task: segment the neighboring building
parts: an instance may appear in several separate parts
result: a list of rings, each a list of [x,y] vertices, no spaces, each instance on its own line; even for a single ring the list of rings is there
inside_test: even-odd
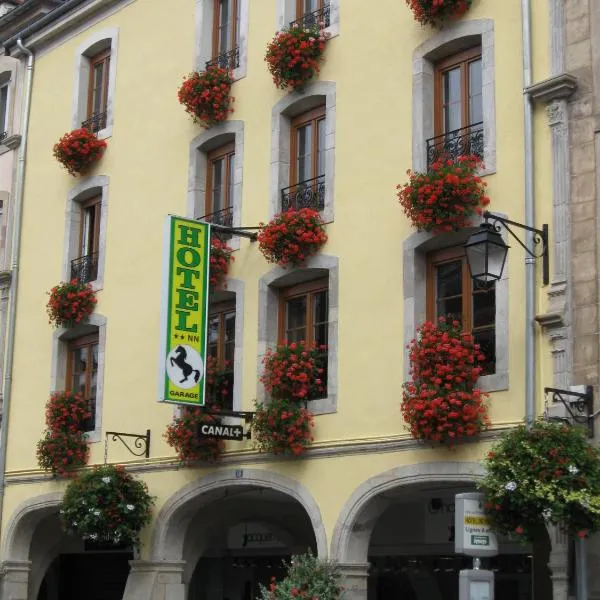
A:
[[[579,383],[570,374],[570,319],[561,305],[569,302],[569,232],[564,228],[569,202],[568,149],[555,124],[575,81],[563,76],[563,41],[549,32],[558,30],[562,1],[532,0],[533,68],[524,74],[521,3],[478,0],[464,16],[437,29],[419,26],[402,0],[329,2],[172,0],[168,3],[119,0],[68,1],[21,34],[35,61],[26,168],[16,327],[1,530],[0,597],[15,600],[67,600],[95,595],[103,599],[250,599],[276,570],[278,558],[310,548],[341,563],[351,600],[401,598],[457,599],[458,571],[471,561],[453,553],[454,494],[473,489],[482,471],[481,462],[496,434],[524,420],[528,375],[538,415],[544,410],[543,387]],[[214,356],[233,359],[233,409],[252,410],[253,398],[265,398],[257,376],[265,350],[289,335],[292,325],[328,344],[327,397],[308,403],[316,415],[315,442],[304,458],[295,460],[257,453],[250,442],[229,442],[221,464],[181,469],[162,435],[176,409],[156,402],[164,217],[169,214],[198,218],[219,212],[233,226],[255,226],[273,216],[290,197],[289,188],[316,178],[330,242],[300,269],[271,268],[251,241],[234,236],[235,259],[226,292],[216,295],[210,308]],[[532,189],[536,227],[550,223],[551,285],[544,289],[538,272],[535,311],[549,336],[535,325],[535,372],[527,373],[526,334],[533,327],[523,309],[527,269],[523,250],[513,243],[502,279],[485,293],[473,292],[461,246],[474,229],[436,236],[415,232],[403,215],[394,192],[409,168],[426,170],[432,138],[452,140],[478,140],[493,210],[523,224],[527,192]],[[66,484],[43,473],[36,464],[36,445],[44,427],[44,406],[51,390],[80,388],[94,403],[90,464],[119,461],[145,480],[157,501],[152,525],[144,531],[141,551],[96,552],[61,532],[57,509]],[[480,441],[451,449],[429,447],[410,439],[400,413],[403,382],[409,372],[405,349],[420,322],[443,311],[437,305],[478,317],[474,326],[491,359],[479,384],[490,393],[492,428]],[[555,533],[539,547],[503,542],[495,562],[498,598],[565,600],[570,577],[568,545]],[[331,36],[320,76],[298,93],[276,91],[265,65],[264,50],[276,29],[312,10],[325,10]],[[234,67],[234,112],[227,122],[202,131],[177,103],[176,91],[184,75],[214,59]],[[48,289],[73,276],[92,281],[100,300],[88,324],[71,330],[50,330],[45,309]],[[53,160],[52,147],[62,134],[84,123],[109,143],[104,157],[87,176],[72,178]],[[152,431],[150,459],[134,459],[118,441],[105,444],[107,431],[142,433]],[[524,124],[523,86],[535,101],[530,156]],[[4,40],[12,62],[25,60],[13,32]],[[532,187],[526,186],[529,159],[533,160]],[[311,140],[304,155],[295,140]],[[551,105],[549,128],[543,105]]]

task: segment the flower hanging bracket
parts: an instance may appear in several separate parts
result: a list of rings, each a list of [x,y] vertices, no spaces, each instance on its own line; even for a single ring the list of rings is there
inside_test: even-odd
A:
[[[564,421],[581,425],[587,425],[589,439],[594,436],[594,420],[600,411],[593,412],[593,386],[576,386],[583,391],[578,391],[573,389],[569,390],[547,387],[544,388],[544,394],[546,397],[546,411],[545,409],[546,420]],[[548,395],[551,395],[550,403],[559,406],[562,404],[566,410],[567,416],[558,415],[555,411],[549,410]]]
[[[146,429],[146,434],[134,434],[119,432],[107,431],[105,435],[105,454],[107,450],[108,439],[111,435],[111,441],[119,440],[133,456],[150,458],[150,447],[151,433],[150,429]],[[133,447],[126,442],[124,438],[133,438]]]

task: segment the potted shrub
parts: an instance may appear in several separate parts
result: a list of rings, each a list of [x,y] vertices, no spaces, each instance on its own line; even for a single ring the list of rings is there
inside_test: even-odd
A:
[[[293,209],[277,214],[268,224],[260,223],[262,228],[258,236],[259,248],[265,257],[267,261],[283,266],[292,265],[297,266],[303,264],[308,257],[317,253],[328,240],[324,224],[318,212],[308,208],[303,208],[298,210]]]
[[[485,358],[470,334],[462,333],[460,322],[442,317],[437,323],[425,322],[418,328],[416,337],[409,345],[410,374],[411,380],[405,383],[403,389],[402,414],[414,439],[420,439],[453,446],[458,440],[475,437],[489,426],[486,402],[487,395],[475,387]]]
[[[80,394],[75,394],[69,391],[59,391],[52,394],[46,406],[46,430],[42,439],[38,442],[36,455],[40,468],[50,472],[54,475],[67,476],[71,474],[72,470],[87,464],[89,453],[89,449],[83,427],[85,423],[91,416],[89,405]]]
[[[476,156],[461,156],[455,160],[442,158],[432,164],[429,172],[423,173],[408,171],[409,182],[399,186],[397,195],[406,215],[419,231],[429,231],[436,233],[456,231],[472,224],[472,217],[481,214],[490,201],[485,192],[486,183],[476,174],[483,165]]]
[[[231,96],[231,88],[234,82],[232,72],[213,64],[201,72],[194,71],[187,76],[178,91],[179,102],[184,106],[187,113],[191,115],[195,123],[207,128],[226,120],[229,114],[233,112],[231,105],[235,99]]]
[[[424,25],[429,24],[435,26],[439,26],[446,20],[458,18],[468,11],[472,3],[472,0],[406,0],[406,2],[413,12],[415,20]]]
[[[600,530],[600,450],[589,443],[582,428],[570,426],[564,423],[546,422],[539,420],[532,424],[531,428],[522,425],[503,435],[500,441],[495,444],[485,460],[486,474],[478,485],[485,498],[484,508],[494,529],[501,533],[516,535],[528,540],[534,540],[537,532],[549,523],[558,526],[570,535],[584,537]]]
[[[97,139],[96,134],[84,128],[79,128],[63,135],[58,142],[54,145],[53,152],[54,156],[67,170],[71,175],[84,174],[96,162],[100,160],[107,146],[106,141]]]
[[[323,397],[326,391],[325,380],[324,359],[328,347],[314,344],[307,344],[302,341],[297,343],[284,343],[277,346],[274,350],[268,349],[263,359],[264,368],[260,379],[269,395],[273,398],[302,401]]]
[[[226,282],[231,263],[235,260],[233,254],[233,250],[227,243],[215,238],[211,239],[210,263],[209,278],[209,284],[212,291],[216,291],[226,289]]]
[[[94,311],[97,301],[96,295],[90,283],[86,284],[80,283],[76,278],[68,282],[62,282],[58,285],[52,288],[49,294],[50,297],[47,304],[47,311],[49,318],[49,322],[57,327],[71,327],[85,321],[91,314]]]
[[[296,24],[277,33],[267,47],[265,59],[274,82],[277,87],[283,89],[289,88],[296,89],[300,88],[319,73],[320,63],[323,59],[323,55],[329,34],[324,31],[323,24],[317,24],[311,27],[301,27]]]
[[[314,425],[312,413],[297,401],[277,398],[273,398],[267,403],[256,402],[256,411],[251,424],[251,428],[256,447],[261,451],[277,454],[289,454],[296,456],[303,454],[310,445],[313,440],[311,429]]]
[[[341,573],[339,567],[334,563],[317,558],[309,550],[306,554],[296,555],[286,565],[286,574],[282,580],[278,582],[274,576],[268,587],[260,585],[260,600],[340,600],[343,593],[343,588],[341,584]]]
[[[62,524],[66,532],[86,540],[116,545],[131,544],[139,547],[139,534],[142,528],[149,523],[154,500],[149,494],[146,484],[127,473],[122,465],[101,465],[73,480],[67,487],[59,511]]]

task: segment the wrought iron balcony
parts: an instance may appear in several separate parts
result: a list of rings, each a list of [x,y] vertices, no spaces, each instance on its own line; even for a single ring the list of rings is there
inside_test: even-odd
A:
[[[303,208],[310,208],[317,211],[323,211],[325,204],[325,193],[326,189],[325,182],[325,174],[321,176],[307,180],[281,190],[281,201],[282,211],[286,211],[291,208],[297,210]]]
[[[233,207],[228,207],[203,216],[198,219],[206,222],[227,227],[233,227]],[[221,239],[226,240],[231,239],[232,235],[227,233],[219,233],[218,234]]]
[[[8,136],[8,131],[2,131],[0,134],[0,142],[3,142]]]
[[[215,66],[225,69],[233,70],[239,66],[240,58],[240,50],[239,46],[237,46],[230,51],[219,54],[218,56],[206,62],[206,67]]]
[[[94,253],[72,260],[71,263],[71,280],[75,279],[81,283],[87,283],[96,279],[97,279],[98,269],[98,253]]]
[[[322,23],[324,27],[329,27],[330,23],[330,6],[329,3],[322,7],[322,8],[304,15],[300,18],[294,21],[290,22],[290,28],[295,26],[303,28],[309,28]]]
[[[98,132],[106,127],[107,119],[107,112],[97,113],[93,115],[88,119],[86,121],[82,122],[81,127],[89,130],[94,133]]]
[[[441,158],[455,159],[464,155],[474,155],[482,159],[484,154],[484,140],[483,123],[482,122],[464,127],[426,140],[427,152],[427,168],[429,169],[433,163]]]

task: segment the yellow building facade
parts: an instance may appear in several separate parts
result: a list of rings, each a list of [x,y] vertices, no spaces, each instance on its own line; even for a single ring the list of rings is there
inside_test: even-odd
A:
[[[550,38],[551,23],[560,29],[561,13],[545,1],[531,0],[530,15],[522,16],[520,3],[476,0],[466,14],[437,28],[419,25],[402,0],[365,3],[338,0],[304,7],[291,0],[216,2],[205,0],[70,2],[6,42],[5,48],[25,66],[28,57],[15,38],[33,53],[20,245],[12,250],[18,258],[18,283],[10,372],[5,375],[5,461],[1,527],[2,599],[39,600],[78,598],[95,589],[105,599],[250,599],[277,569],[278,559],[309,549],[341,563],[350,598],[457,598],[457,572],[471,563],[453,552],[453,505],[455,493],[474,490],[484,457],[497,434],[523,421],[528,401],[538,416],[544,409],[543,387],[567,385],[569,349],[562,323],[551,317],[567,296],[560,210],[569,197],[560,174],[565,140],[548,123],[545,105],[560,107],[569,84],[562,76],[560,35]],[[235,250],[227,288],[210,299],[215,341],[232,361],[232,409],[252,412],[254,400],[266,397],[259,379],[263,354],[276,343],[286,291],[302,300],[304,318],[319,299],[297,289],[317,289],[327,304],[323,319],[328,347],[328,396],[308,403],[315,416],[314,443],[301,459],[258,453],[251,440],[229,442],[219,463],[182,468],[163,434],[178,408],[157,402],[164,220],[167,214],[197,219],[211,213],[215,160],[227,159],[225,218],[224,225],[255,227],[272,218],[304,179],[318,178],[320,208],[330,240],[300,268],[268,265],[254,241],[234,235],[228,242]],[[439,235],[416,232],[397,203],[396,186],[407,181],[406,169],[425,170],[438,135],[451,145],[473,139],[478,134],[491,211],[521,223],[550,225],[550,285],[542,287],[541,263],[526,265],[525,252],[512,242],[504,274],[479,315],[493,331],[487,342],[495,358],[479,385],[490,394],[491,427],[478,442],[433,447],[411,439],[401,415],[402,385],[409,371],[406,348],[417,328],[441,302],[441,265],[464,268],[464,257],[448,263],[440,252],[461,247],[474,229]],[[146,482],[156,502],[151,524],[143,531],[140,551],[96,551],[61,532],[57,509],[68,480],[53,478],[37,466],[36,445],[44,429],[44,407],[51,391],[69,389],[73,377],[72,353],[78,351],[90,374],[96,408],[89,464],[119,463]],[[264,60],[266,46],[278,29],[315,10],[330,34],[320,75],[298,92],[276,90]],[[567,555],[563,541],[557,535],[542,549],[502,541],[495,563],[497,597],[551,598],[553,591],[546,565],[553,556],[554,599],[567,592]],[[226,121],[205,130],[193,123],[176,99],[183,77],[224,50],[234,70],[234,111]],[[52,329],[46,313],[47,292],[57,283],[84,274],[97,291],[98,304],[87,324],[71,329]],[[89,118],[108,150],[88,174],[72,178],[51,155],[54,142]],[[299,151],[291,139],[313,117],[321,135],[308,145],[320,158],[302,177],[290,167]],[[106,432],[143,433],[150,429],[150,458],[136,457]],[[222,4],[230,4],[237,23],[227,40],[215,39]],[[104,98],[90,98],[90,74],[101,71]],[[458,293],[478,311],[469,280],[463,280]],[[529,292],[536,322],[530,319],[525,298]],[[534,272],[533,297],[527,289],[528,272]],[[531,38],[523,37],[523,19],[531,26]]]

